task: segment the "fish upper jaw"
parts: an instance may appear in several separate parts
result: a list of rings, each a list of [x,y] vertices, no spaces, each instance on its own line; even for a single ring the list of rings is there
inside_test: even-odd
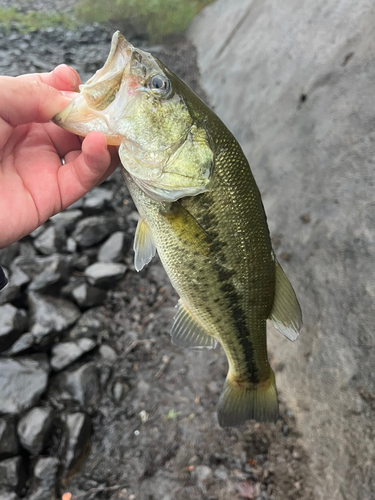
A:
[[[53,118],[54,123],[67,130],[78,135],[85,136],[92,131],[99,131],[106,135],[108,144],[120,146],[122,138],[119,132],[119,124],[129,100],[142,86],[142,72],[140,66],[138,51],[118,32],[113,35],[110,53],[103,67],[99,70],[84,84],[80,85],[80,91],[67,107]]]

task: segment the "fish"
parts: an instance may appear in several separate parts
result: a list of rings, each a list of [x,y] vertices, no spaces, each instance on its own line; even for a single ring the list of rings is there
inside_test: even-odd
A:
[[[133,46],[117,31],[113,36],[109,55],[103,67],[81,87],[78,94],[63,111],[54,117],[54,123],[75,134],[85,136],[93,130],[106,134],[107,144],[117,146],[124,180],[140,215],[134,238],[134,267],[138,271],[148,264],[157,252],[171,282],[180,297],[171,332],[172,343],[182,348],[213,349],[220,342],[228,361],[228,373],[217,406],[218,424],[223,427],[238,426],[251,419],[261,422],[274,422],[279,418],[278,399],[274,373],[269,363],[267,351],[267,319],[289,340],[296,341],[302,326],[302,313],[295,293],[273,251],[262,199],[248,162],[237,140],[213,111],[178,77],[153,55]]]

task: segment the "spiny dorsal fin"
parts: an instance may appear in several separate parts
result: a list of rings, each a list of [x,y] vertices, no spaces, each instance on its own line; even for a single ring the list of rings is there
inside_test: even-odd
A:
[[[154,256],[156,252],[156,248],[153,242],[151,231],[145,221],[140,217],[136,230],[133,248],[135,253],[134,264],[136,270],[139,271],[146,265],[149,263]]]
[[[275,328],[279,330],[285,337],[294,342],[298,338],[302,325],[302,313],[295,293],[290,282],[289,281],[277,260],[275,258],[275,294],[273,306],[271,313],[268,319],[271,321]]]
[[[200,349],[211,349],[216,347],[217,341],[214,337],[205,332],[201,326],[197,322],[188,309],[182,304],[180,299],[177,306],[178,307],[171,333],[172,343],[180,347],[184,347]]]

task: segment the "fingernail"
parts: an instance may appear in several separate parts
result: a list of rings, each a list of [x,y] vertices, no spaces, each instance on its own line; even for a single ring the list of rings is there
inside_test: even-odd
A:
[[[80,94],[78,92],[66,91],[61,91],[61,94],[70,99],[71,100],[72,100],[78,95]]]
[[[72,90],[73,89],[77,89],[81,82],[79,75],[75,69],[66,64],[60,64],[52,71],[55,71],[61,68],[64,68],[64,79],[66,79],[70,82]],[[67,74],[67,70],[69,71]]]
[[[72,87],[73,89],[77,89],[80,84],[81,86],[81,80],[76,70],[70,66],[67,67],[70,69],[70,80],[72,83]]]
[[[73,84],[73,88],[79,88],[77,87],[81,84],[81,80],[80,77],[78,73],[75,69],[70,67],[72,76]]]

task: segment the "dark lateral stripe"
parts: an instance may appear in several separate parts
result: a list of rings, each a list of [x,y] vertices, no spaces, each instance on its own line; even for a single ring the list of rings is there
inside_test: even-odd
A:
[[[212,205],[212,200],[203,215],[200,219],[199,224],[208,236],[211,254],[216,256],[216,262],[212,263],[217,273],[221,291],[228,301],[232,319],[237,331],[237,339],[241,347],[244,357],[246,371],[249,381],[255,384],[260,382],[259,371],[256,365],[254,355],[254,346],[250,339],[250,335],[247,326],[247,321],[246,314],[240,306],[240,299],[231,280],[236,271],[229,269],[226,265],[226,257],[223,250],[227,243],[219,239],[217,231],[215,229],[217,223],[215,214],[209,209]],[[204,197],[207,201],[211,200],[210,193],[205,193]]]
[[[242,349],[244,356],[246,369],[246,373],[250,381],[255,384],[260,382],[259,375],[254,356],[254,348],[253,344],[250,340],[250,335],[247,326],[246,315],[240,305],[240,299],[232,283],[228,281],[228,272],[222,269],[221,266],[218,266],[218,274],[221,285],[220,288],[226,297],[230,304],[230,312],[237,331],[237,339]]]

